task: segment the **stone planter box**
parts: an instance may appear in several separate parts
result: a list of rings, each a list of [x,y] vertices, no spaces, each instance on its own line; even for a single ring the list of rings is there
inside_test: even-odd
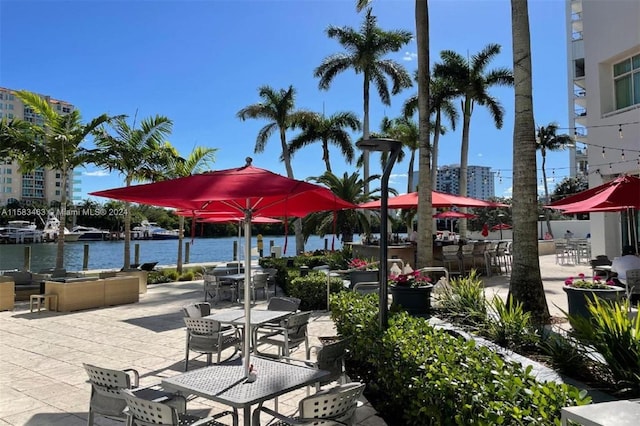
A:
[[[579,316],[590,319],[591,315],[588,309],[588,303],[593,301],[596,297],[602,301],[621,301],[627,293],[624,288],[601,289],[593,289],[577,288],[565,285],[563,289],[567,295],[568,305],[568,315]]]
[[[95,308],[130,303],[136,303],[139,299],[139,278],[135,276],[126,276],[109,278],[88,280],[75,280],[72,282],[63,282],[45,281],[45,294],[56,294],[58,297],[58,311],[64,312]]]
[[[434,286],[432,285],[415,288],[393,286],[389,286],[389,292],[391,293],[393,301],[392,304],[401,307],[411,315],[420,316],[428,315],[431,309],[431,294]]]

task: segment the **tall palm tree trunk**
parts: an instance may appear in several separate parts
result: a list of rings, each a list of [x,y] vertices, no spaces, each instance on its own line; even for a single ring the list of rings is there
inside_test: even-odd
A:
[[[326,169],[326,171],[331,173],[332,172],[330,163],[329,152],[328,143],[327,139],[322,141],[323,155],[323,159],[325,163]]]
[[[472,109],[472,101],[469,96],[466,96],[462,107],[464,112],[463,115],[463,128],[461,148],[461,156],[459,176],[459,194],[466,197],[468,193],[468,179],[467,175],[468,165],[469,139],[469,132]],[[460,238],[465,238],[467,234],[467,219],[463,218],[458,220],[459,232]],[[467,208],[465,207],[461,208],[462,213],[467,213]]]
[[[441,128],[441,114],[440,110],[437,110],[436,113],[434,133],[432,149],[431,168],[431,177],[432,189],[436,191],[437,183],[438,160],[439,140]]]
[[[409,163],[408,173],[408,177],[407,192],[412,192],[414,185],[414,181],[413,176],[414,172],[415,156],[415,151],[412,150],[411,153]]]
[[[547,323],[550,317],[540,273],[537,237],[537,175],[531,165],[536,163],[536,147],[532,94],[532,75],[528,5],[527,0],[511,0],[513,43],[513,56],[515,91],[515,115],[513,145],[513,205],[512,209],[514,222],[513,239],[513,265],[510,283],[509,295],[513,297],[514,302],[522,303],[525,311],[530,312],[534,321],[539,324]]]
[[[292,169],[290,156],[287,145],[286,140],[286,132],[284,128],[280,128],[280,133],[281,147],[283,154],[283,158],[288,178],[294,179],[293,169]],[[304,251],[304,237],[302,231],[302,224],[301,219],[296,219],[294,222],[294,228],[296,244],[296,254],[303,253]]]
[[[542,166],[543,182],[545,194],[545,204],[549,204],[550,200],[549,199],[548,185],[547,181],[545,164],[546,166],[546,149],[543,147],[541,150],[542,162]],[[550,210],[545,208],[545,216],[547,228],[547,232],[553,237],[553,234],[551,229],[550,218]],[[542,234],[540,238],[543,238]]]
[[[363,140],[368,140],[370,135],[369,124],[369,112],[370,90],[369,74],[365,71],[364,74],[363,97]],[[363,153],[363,176],[365,184],[364,189],[364,195],[367,196],[370,191],[369,181],[370,171],[369,165],[370,163],[370,154],[366,149]]]
[[[415,5],[416,32],[418,63],[418,113],[419,135],[419,182],[417,261],[417,268],[429,266],[433,264],[433,240],[432,235],[433,231],[431,213],[432,209],[431,154],[429,141],[430,137],[429,127],[430,123],[429,94],[430,85],[429,30],[428,0],[416,0]]]
[[[62,189],[61,194],[61,211],[59,223],[58,235],[56,253],[56,262],[55,269],[60,270],[64,269],[64,246],[65,240],[64,235],[64,231],[66,223],[66,213],[67,191],[67,179],[68,173],[66,169],[62,169],[61,172]]]

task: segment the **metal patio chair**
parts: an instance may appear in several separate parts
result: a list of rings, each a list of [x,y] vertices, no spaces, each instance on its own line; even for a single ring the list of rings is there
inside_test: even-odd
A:
[[[304,343],[305,347],[305,352],[309,350],[308,332],[307,331],[311,312],[295,313],[285,319],[278,326],[266,324],[256,328],[254,332],[254,339],[255,345],[254,349],[257,354],[269,357],[286,357],[290,355],[291,349],[295,348]],[[278,349],[278,355],[266,352],[260,352],[259,345],[275,345]]]
[[[88,376],[91,387],[91,393],[87,424],[89,426],[94,425],[94,418],[96,414],[115,420],[127,420],[124,411],[126,407],[126,402],[122,391],[126,389],[139,398],[145,400],[162,400],[171,405],[176,412],[182,413],[186,412],[186,399],[181,396],[161,390],[158,386],[139,388],[139,374],[135,369],[115,370],[83,363],[84,368]]]
[[[295,417],[286,416],[276,411],[262,406],[262,403],[255,409],[252,420],[253,426],[260,426],[260,416],[262,412],[269,414],[280,421],[268,423],[272,426],[299,425],[322,425],[326,426],[333,425],[354,425],[355,421],[355,413],[357,408],[358,400],[362,395],[365,385],[360,383],[354,382],[355,383],[343,384],[311,395],[304,398],[298,404],[299,416]]]
[[[187,328],[185,359],[185,371],[188,371],[189,355],[190,351],[192,351],[207,355],[207,365],[212,364],[212,355],[217,353],[217,364],[222,361],[221,356],[222,352],[230,348],[234,349],[233,353],[226,359],[230,358],[236,354],[240,348],[242,343],[239,330],[235,327],[225,328],[217,321],[205,318],[183,318]]]
[[[225,426],[225,424],[218,422],[217,419],[228,415],[232,416],[234,425],[238,424],[237,412],[225,411],[210,417],[204,418],[179,412],[174,408],[162,402],[144,400],[138,397],[129,390],[123,390],[122,394],[126,403],[128,420],[128,426],[155,426],[159,425],[166,426]]]

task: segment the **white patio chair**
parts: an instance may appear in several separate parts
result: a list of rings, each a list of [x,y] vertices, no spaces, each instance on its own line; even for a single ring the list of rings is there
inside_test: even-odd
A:
[[[91,392],[87,426],[93,426],[95,414],[116,420],[125,420],[126,416],[123,412],[126,407],[126,403],[122,390],[127,389],[139,398],[147,400],[161,400],[167,402],[179,413],[186,413],[186,399],[182,396],[163,391],[157,387],[139,388],[139,373],[134,369],[117,370],[105,368],[83,363],[84,368],[88,376],[91,387]]]
[[[209,417],[204,418],[179,412],[174,408],[162,402],[150,401],[139,398],[129,390],[123,390],[122,394],[126,403],[128,420],[128,426],[155,426],[159,425],[166,426],[225,426],[225,424],[218,422],[217,419],[228,415],[232,416],[234,425],[237,425],[237,412],[225,411]]]
[[[333,425],[354,425],[355,421],[355,413],[359,399],[362,395],[365,385],[360,383],[349,383],[340,385],[330,389],[325,390],[304,398],[299,403],[299,417],[294,417],[286,416],[278,412],[262,406],[262,403],[255,409],[252,420],[253,426],[260,426],[260,416],[262,412],[266,413],[280,421],[268,423],[272,426],[299,425],[322,425],[326,426]]]
[[[188,371],[189,355],[190,351],[192,351],[207,355],[207,365],[212,364],[212,354],[217,353],[217,363],[221,363],[221,355],[223,351],[229,348],[234,348],[233,352],[227,359],[235,355],[240,348],[242,343],[239,330],[235,327],[228,328],[224,327],[217,321],[204,318],[184,318],[187,329],[185,359],[185,371]]]

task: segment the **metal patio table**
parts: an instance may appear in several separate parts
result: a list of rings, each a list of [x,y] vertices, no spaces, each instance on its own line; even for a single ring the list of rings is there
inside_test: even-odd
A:
[[[245,373],[242,358],[238,358],[211,366],[195,370],[162,380],[162,385],[164,389],[187,395],[194,395],[227,405],[243,411],[243,425],[251,426],[251,412],[252,406],[275,398],[289,392],[315,383],[331,373],[325,371],[258,357],[252,357],[251,361],[257,376],[254,382],[248,382],[245,377]]]
[[[640,405],[639,400],[622,400],[579,406],[565,407],[561,409],[561,425],[566,426],[569,420],[585,426],[633,426],[637,425],[640,418]]]
[[[282,311],[259,309],[251,309],[250,314],[250,323],[252,330],[261,325],[268,323],[278,322],[294,313],[290,311]],[[231,324],[243,328],[243,333],[246,332],[244,329],[246,319],[244,309],[226,309],[205,317],[219,322],[222,324]],[[243,347],[243,349],[243,355],[245,352]]]

